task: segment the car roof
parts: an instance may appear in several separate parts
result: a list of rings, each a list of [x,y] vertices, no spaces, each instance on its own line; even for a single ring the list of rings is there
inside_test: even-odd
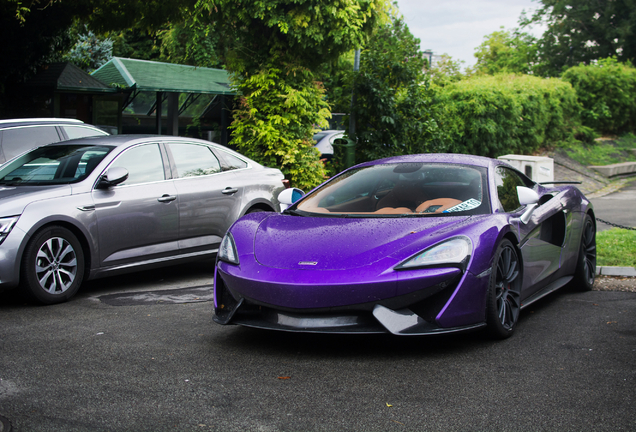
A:
[[[487,157],[461,154],[441,153],[431,153],[427,154],[423,154],[407,155],[391,157],[361,164],[357,166],[366,166],[393,163],[446,163],[470,165],[484,167],[488,167],[499,161]]]
[[[79,138],[75,139],[48,144],[47,146],[80,145],[98,146],[101,145],[117,147],[129,147],[137,144],[150,143],[166,143],[171,142],[198,143],[206,145],[211,145],[228,151],[232,153],[236,153],[232,149],[217,143],[205,140],[195,138],[165,135],[121,134],[123,135],[109,135]],[[250,162],[255,162],[241,154],[241,158],[250,160]]]
[[[20,126],[47,125],[54,124],[77,125],[84,124],[84,122],[80,120],[75,119],[57,118],[21,118],[17,119],[8,119],[0,120],[0,129],[4,128]]]

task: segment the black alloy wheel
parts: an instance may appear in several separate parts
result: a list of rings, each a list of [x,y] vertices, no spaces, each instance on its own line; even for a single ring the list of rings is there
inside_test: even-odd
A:
[[[585,216],[577,264],[573,279],[570,285],[574,290],[581,291],[588,291],[592,290],[596,274],[596,230],[595,223],[589,214]]]
[[[520,263],[517,252],[509,240],[504,239],[497,248],[490,276],[486,315],[489,335],[497,339],[503,339],[512,335],[519,317],[521,303],[520,298],[521,279],[520,274]]]

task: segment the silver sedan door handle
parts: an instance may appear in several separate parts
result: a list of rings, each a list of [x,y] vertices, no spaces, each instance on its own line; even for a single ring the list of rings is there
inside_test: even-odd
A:
[[[222,192],[223,194],[230,195],[235,193],[239,190],[236,188],[226,187]]]
[[[159,202],[166,203],[176,200],[177,197],[173,195],[164,194],[163,196],[157,199]]]

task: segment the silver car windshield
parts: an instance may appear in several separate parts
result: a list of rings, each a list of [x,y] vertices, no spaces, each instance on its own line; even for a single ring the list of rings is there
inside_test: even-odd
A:
[[[350,170],[335,178],[298,203],[295,210],[323,216],[380,217],[463,215],[484,214],[491,213],[487,197],[486,169],[478,167],[436,163],[397,163],[371,166]]]
[[[57,145],[53,146],[46,146],[35,149],[0,167],[0,184],[7,185],[50,185],[74,183],[82,180],[88,176],[101,160],[115,147],[107,146]]]

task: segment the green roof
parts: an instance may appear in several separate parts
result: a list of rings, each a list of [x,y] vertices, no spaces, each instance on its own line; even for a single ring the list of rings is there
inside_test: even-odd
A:
[[[78,67],[68,62],[62,63],[54,63],[44,66],[40,72],[27,83],[32,86],[52,88],[56,90],[69,91],[82,91],[102,93],[113,93],[117,90],[108,86],[85,72]]]
[[[237,93],[230,86],[229,74],[225,70],[133,59],[113,57],[110,61],[95,71],[90,75],[109,85],[122,88],[133,88],[139,91],[216,94],[224,94],[233,95]]]

